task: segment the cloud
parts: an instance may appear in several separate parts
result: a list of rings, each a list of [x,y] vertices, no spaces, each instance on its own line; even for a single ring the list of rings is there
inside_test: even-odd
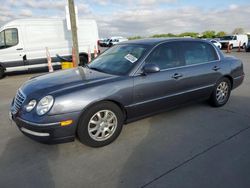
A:
[[[96,3],[100,5],[106,6],[115,5],[115,4],[118,5],[124,6],[124,5],[128,6],[126,5],[141,6],[150,6],[154,5],[153,6],[161,4],[165,4],[174,3],[178,1],[176,0],[125,0],[127,1],[123,0],[114,0],[116,1],[108,0],[93,0],[95,4]]]
[[[232,32],[234,28],[239,27],[243,27],[246,31],[250,30],[249,20],[248,15],[249,15],[250,5],[242,7],[239,7],[232,9],[229,6],[223,9],[207,10],[196,7],[183,7],[172,9],[168,9],[167,11],[163,9],[150,9],[136,10],[138,9],[123,11],[119,11],[115,12],[111,15],[102,16],[97,18],[99,24],[100,34],[104,36],[120,35],[131,36],[139,35],[146,36],[163,33],[180,33],[188,31],[201,32],[208,30],[214,30],[218,31],[223,30],[227,31],[228,33]],[[227,19],[230,18],[230,21]]]
[[[106,37],[114,35],[133,36],[138,35],[143,36],[147,36],[164,33],[180,33],[189,31],[200,32],[207,30],[225,31],[229,33],[233,31],[235,27],[240,27],[244,28],[246,32],[250,32],[249,18],[250,12],[250,4],[241,5],[233,4],[219,7],[211,9],[194,6],[185,6],[180,4],[178,0],[118,0],[114,1],[108,0],[95,0],[91,1],[83,0],[75,0],[75,4],[78,6],[79,18],[92,18],[97,20],[99,29],[100,37]],[[0,6],[0,24],[13,18],[28,17],[64,17],[65,13],[64,7],[67,3],[67,0],[45,0],[41,1],[35,0],[7,0],[5,6]]]
[[[22,9],[19,14],[21,17],[28,17],[32,16],[32,11],[29,9]]]
[[[231,10],[235,10],[235,9],[239,8],[238,5],[234,4],[230,4],[232,5],[229,5],[229,9]]]

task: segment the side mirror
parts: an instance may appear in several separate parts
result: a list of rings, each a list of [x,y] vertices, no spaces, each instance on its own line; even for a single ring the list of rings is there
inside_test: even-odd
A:
[[[144,73],[142,74],[155,73],[160,71],[159,65],[158,67],[156,64],[145,64],[142,71]]]

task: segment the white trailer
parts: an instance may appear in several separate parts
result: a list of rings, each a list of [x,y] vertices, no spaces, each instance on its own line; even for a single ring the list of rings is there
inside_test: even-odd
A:
[[[66,19],[17,19],[6,24],[0,28],[0,77],[3,77],[5,72],[22,71],[40,68],[47,68],[46,52],[45,48],[48,47],[52,60],[52,66],[61,65],[56,56],[56,53],[63,57],[70,57],[72,53],[72,39],[71,32],[67,28]],[[94,48],[98,47],[97,43],[99,38],[97,25],[95,20],[83,20],[79,19],[78,24],[78,38],[80,58],[81,63],[86,63],[87,59],[88,53],[94,53]]]

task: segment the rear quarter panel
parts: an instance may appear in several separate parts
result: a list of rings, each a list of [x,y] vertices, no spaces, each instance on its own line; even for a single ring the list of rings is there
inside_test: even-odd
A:
[[[244,71],[243,64],[241,60],[235,57],[231,56],[226,56],[223,61],[228,64],[230,64],[230,68],[231,70],[229,76],[230,74],[230,76],[233,80],[233,89],[237,87],[243,82],[244,76]]]

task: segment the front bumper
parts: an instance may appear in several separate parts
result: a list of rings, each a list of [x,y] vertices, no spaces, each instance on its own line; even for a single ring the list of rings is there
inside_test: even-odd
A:
[[[54,119],[58,121],[56,121],[52,123],[33,123],[35,122],[25,120],[20,117],[16,116],[16,117],[11,114],[13,120],[16,124],[22,133],[30,138],[43,143],[49,144],[62,143],[67,142],[74,141],[77,125],[78,117],[79,113],[72,113],[70,114],[57,115]],[[61,126],[59,119],[63,120],[67,117],[72,119],[73,120],[72,124],[71,124],[67,126]],[[53,119],[53,117],[51,117],[47,119]]]

